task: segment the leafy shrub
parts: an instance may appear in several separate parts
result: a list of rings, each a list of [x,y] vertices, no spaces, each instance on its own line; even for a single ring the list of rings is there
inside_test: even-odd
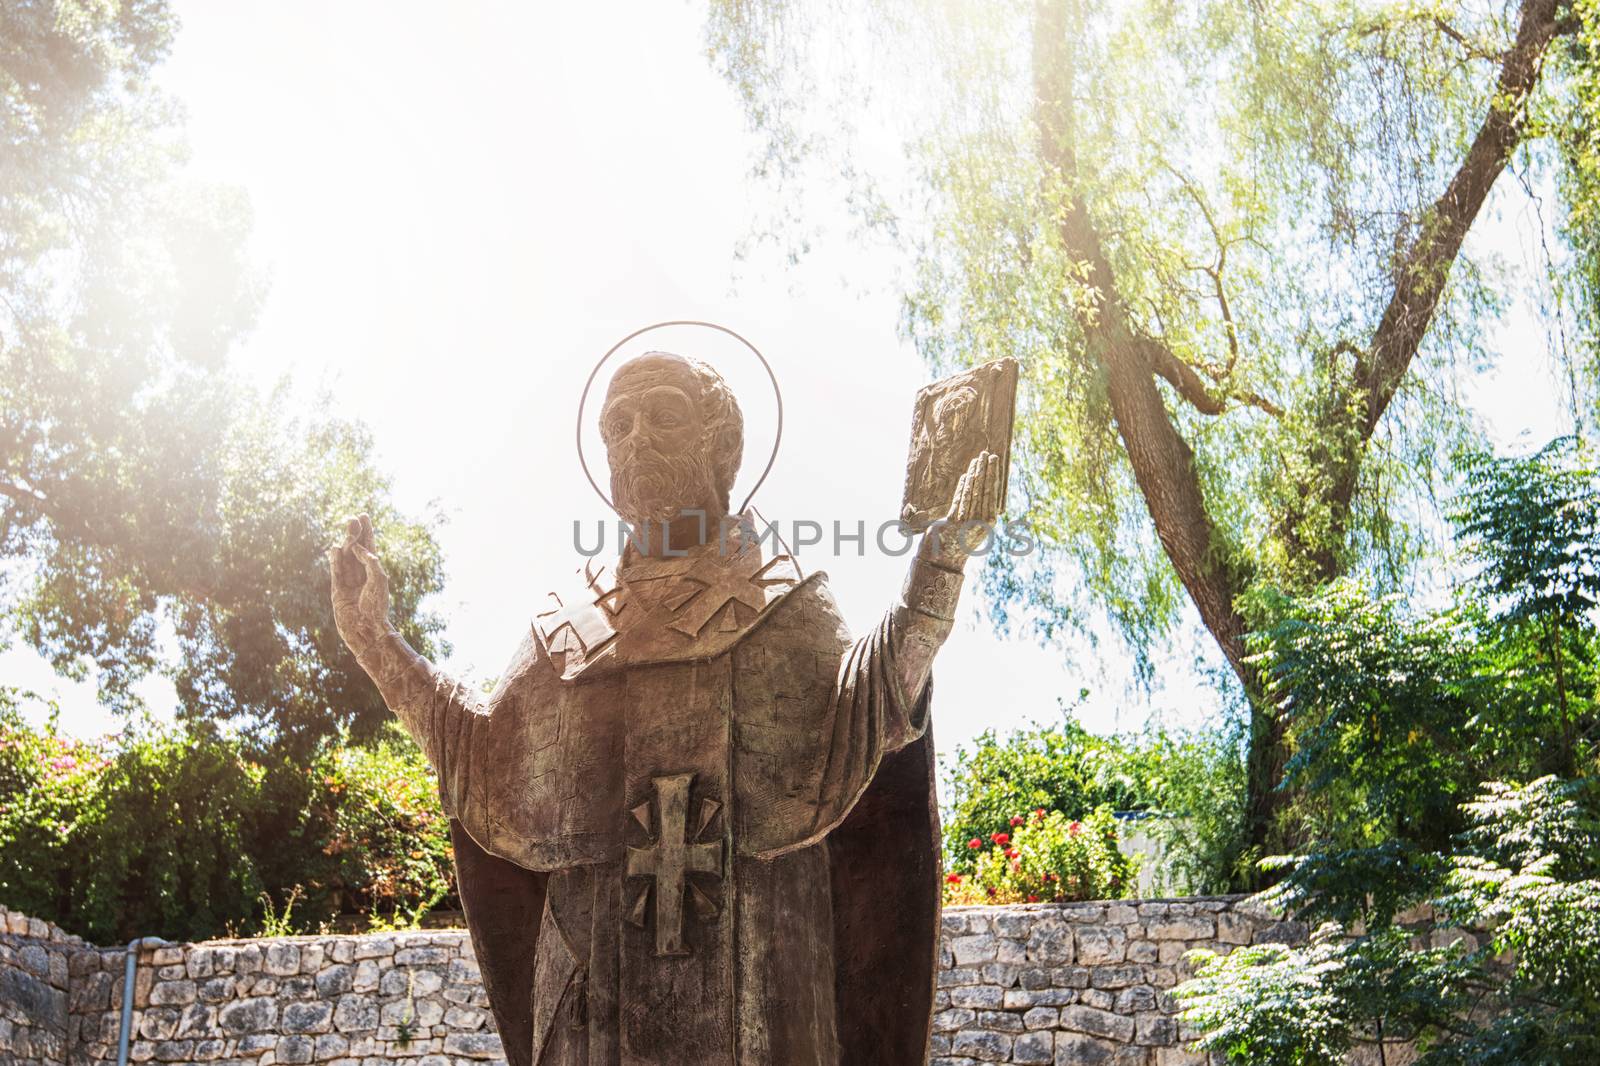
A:
[[[52,921],[105,944],[149,933],[176,938],[208,936],[250,913],[262,886],[244,845],[247,821],[258,800],[261,774],[228,745],[210,738],[157,730],[118,741],[78,741],[60,737],[52,725],[37,731],[26,726],[13,699],[0,715],[0,896],[7,905]]]
[[[372,747],[328,746],[308,766],[256,756],[242,742],[200,730],[149,727],[93,742],[64,738],[52,722],[36,730],[22,717],[17,694],[0,690],[0,901],[106,944],[141,935],[196,939],[275,926],[312,930],[344,914],[404,926],[452,893],[448,830],[427,765],[408,739],[391,732]]]
[[[952,872],[946,874],[945,901],[949,905],[1032,902],[1060,902],[1124,897],[1134,886],[1134,864],[1117,846],[1117,824],[1109,807],[1103,805],[1081,820],[1072,820],[1060,812],[1038,809],[1027,816],[1015,815],[1008,819],[1008,831],[993,833],[988,840],[972,837],[965,845],[975,855],[973,873]]]
[[[1007,832],[1016,812],[1043,809],[1075,817],[1102,806],[1125,811],[1146,811],[1166,816],[1147,822],[1162,846],[1164,870],[1159,872],[1162,885],[1175,892],[1222,892],[1247,881],[1251,871],[1245,853],[1243,736],[1235,729],[1184,734],[1155,731],[1135,737],[1096,736],[1067,714],[1059,725],[1019,730],[1002,739],[991,730],[956,751],[944,766],[946,867],[953,873],[975,874],[980,854],[967,847],[967,842]]]
[[[1592,783],[1561,782],[1549,777],[1522,786],[1493,782],[1463,810],[1470,823],[1459,852],[1443,860],[1445,894],[1434,901],[1439,922],[1480,933],[1482,943],[1462,935],[1441,946],[1421,947],[1405,930],[1389,924],[1352,936],[1353,927],[1327,922],[1307,946],[1261,945],[1222,957],[1205,951],[1192,953],[1197,976],[1174,990],[1188,1021],[1203,1032],[1197,1047],[1252,1066],[1336,1066],[1351,1049],[1385,1039],[1417,1042],[1421,1066],[1507,1066],[1530,1063],[1578,1066],[1600,1061],[1600,958],[1592,948],[1600,937],[1600,822]]]
[[[327,833],[320,850],[332,862],[327,887],[331,897],[325,907],[335,913],[360,914],[390,927],[412,925],[425,912],[453,892],[453,870],[448,821],[443,811],[435,778],[419,749],[393,725],[374,746],[328,749],[312,773],[321,776],[321,786],[307,817]]]
[[[1398,597],[1373,597],[1348,581],[1282,605],[1277,623],[1256,639],[1269,688],[1282,707],[1295,753],[1288,764],[1289,814],[1304,849],[1274,862],[1287,873],[1265,900],[1327,925],[1310,946],[1262,946],[1223,958],[1201,955],[1196,979],[1174,991],[1202,1036],[1198,1045],[1233,1062],[1314,1066],[1342,1061],[1346,1050],[1386,1038],[1416,1042],[1424,1066],[1577,1066],[1600,1061],[1600,890],[1600,619],[1600,468],[1576,442],[1562,440],[1524,459],[1469,457],[1455,521],[1475,570],[1448,608],[1415,613]],[[1424,947],[1396,925],[1398,914],[1431,901],[1442,924],[1472,931],[1447,946]]]
[[[1149,800],[1138,781],[1125,773],[1125,759],[1116,741],[1090,733],[1068,714],[1059,725],[1015,731],[1002,741],[992,729],[984,732],[970,746],[960,746],[944,767],[945,833],[947,865],[954,871],[973,872],[977,858],[964,844],[974,837],[987,840],[995,834],[1008,832],[1018,812],[1043,809],[1080,815],[1105,804],[1115,809],[1143,809]]]
[[[1249,848],[1246,815],[1246,738],[1242,718],[1235,726],[1185,733],[1157,731],[1131,741],[1137,760],[1130,760],[1151,800],[1147,810],[1163,816],[1143,822],[1158,846],[1160,868],[1152,872],[1156,891],[1167,895],[1216,894],[1248,889],[1258,883],[1257,854]]]

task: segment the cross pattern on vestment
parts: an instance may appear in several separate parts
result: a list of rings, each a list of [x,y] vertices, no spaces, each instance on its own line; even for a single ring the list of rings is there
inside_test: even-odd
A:
[[[721,841],[692,843],[693,836],[701,834],[721,806],[715,800],[704,800],[698,826],[691,836],[688,821],[688,803],[693,773],[653,778],[660,828],[655,844],[648,848],[628,847],[627,876],[653,878],[655,897],[655,945],[657,956],[689,955],[683,934],[685,890],[692,892],[697,910],[704,918],[716,915],[715,904],[687,879],[692,872],[722,878],[723,852]],[[648,886],[633,908],[628,920],[642,927],[650,891]],[[651,803],[647,800],[632,810],[634,817],[649,831]]]
[[[616,634],[610,619],[623,609],[613,598],[603,597],[598,601],[603,609],[599,611],[593,609],[595,601],[583,599],[567,606],[555,592],[549,596],[552,606],[537,616],[537,621],[552,655],[587,657],[592,655]]]
[[[683,580],[691,585],[689,591],[667,604],[677,615],[668,627],[693,638],[731,602],[737,601],[758,615],[768,604],[763,586],[792,579],[787,577],[763,578],[762,573],[784,559],[765,560],[758,549],[746,546],[726,564],[703,567],[686,574]],[[737,620],[730,617],[722,625],[729,630],[737,627]]]

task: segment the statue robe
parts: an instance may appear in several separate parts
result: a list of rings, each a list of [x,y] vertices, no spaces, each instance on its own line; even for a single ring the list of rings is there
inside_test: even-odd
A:
[[[685,558],[625,560],[617,574],[590,564],[570,591],[553,595],[486,705],[449,691],[397,710],[436,768],[453,826],[461,899],[511,1066],[919,1066],[926,1061],[936,958],[939,896],[938,827],[927,725],[929,692],[904,693],[897,673],[892,615],[864,639],[852,642],[821,573],[802,580],[789,556],[763,557],[758,543],[701,551]]]

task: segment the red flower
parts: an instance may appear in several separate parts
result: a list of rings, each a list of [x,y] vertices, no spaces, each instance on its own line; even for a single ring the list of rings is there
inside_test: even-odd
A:
[[[987,894],[991,897],[997,896],[997,889],[992,886],[987,888]]]
[[[1046,818],[1046,809],[1042,807],[1036,809],[1034,812],[1037,820],[1042,821]]]
[[[993,843],[997,845],[1004,846],[1010,842],[1010,835],[1006,833],[995,833],[990,838]]]
[[[1015,859],[1019,857],[1019,851],[1015,849],[1008,849],[1006,853],[1006,858]]]
[[[1043,880],[1048,883],[1058,880],[1056,875],[1052,873],[1045,873],[1043,876]]]
[[[1082,827],[1080,822],[1074,821],[1068,826],[1069,835],[1075,836],[1080,834]]]
[[[1009,820],[1009,824],[1013,827],[1017,827],[1024,824],[1024,819],[1020,816],[1014,816]]]
[[[958,873],[951,873],[947,875],[946,882],[952,884],[959,884],[962,880],[962,876]]]
[[[973,838],[968,843],[968,847],[975,850],[979,849],[983,846],[981,838]]]
[[[1037,895],[1031,894],[1027,897],[1027,901],[1031,903],[1035,903],[1040,902],[1040,897]]]

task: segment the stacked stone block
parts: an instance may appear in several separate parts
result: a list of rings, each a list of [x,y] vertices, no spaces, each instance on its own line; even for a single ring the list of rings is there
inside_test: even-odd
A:
[[[53,925],[0,907],[0,1063],[37,1064],[44,1066],[61,1066],[67,1062],[69,1047],[69,994],[71,957],[86,947],[81,939],[69,935]]]
[[[141,948],[136,980],[131,1061],[145,1063],[224,1063],[230,1066],[270,1066],[311,1063],[360,1066],[404,1060],[423,1066],[483,1066],[504,1061],[475,958],[465,932],[443,931],[382,935],[301,937],[179,945],[154,942]],[[100,951],[94,961],[83,963],[84,1005],[96,1011],[101,1025],[81,1029],[79,1063],[115,1060],[124,957],[121,951]]]
[[[202,1063],[235,1066],[298,1064],[368,1066],[399,1061],[425,1066],[490,1066],[504,1061],[469,940],[462,930],[169,944],[152,938],[138,942],[131,1059],[141,1064]],[[1180,1023],[1170,989],[1191,974],[1183,956],[1194,947],[1225,952],[1240,944],[1304,940],[1305,927],[1278,919],[1238,897],[948,909],[944,916],[931,1066],[1015,1063],[1036,1066],[1192,1066],[1206,1061],[1183,1047],[1192,1036]],[[115,1060],[126,948],[97,948],[38,921],[0,910],[0,1065],[101,1066]]]
[[[1184,954],[1200,947],[1224,954],[1236,946],[1262,942],[1303,940],[1307,932],[1299,923],[1281,922],[1237,897],[949,909],[944,915],[931,1066],[978,1066],[985,1063],[1014,1063],[1038,1066],[1198,1066],[1207,1060],[1184,1047],[1195,1036],[1179,1022],[1170,989],[1192,974]]]

